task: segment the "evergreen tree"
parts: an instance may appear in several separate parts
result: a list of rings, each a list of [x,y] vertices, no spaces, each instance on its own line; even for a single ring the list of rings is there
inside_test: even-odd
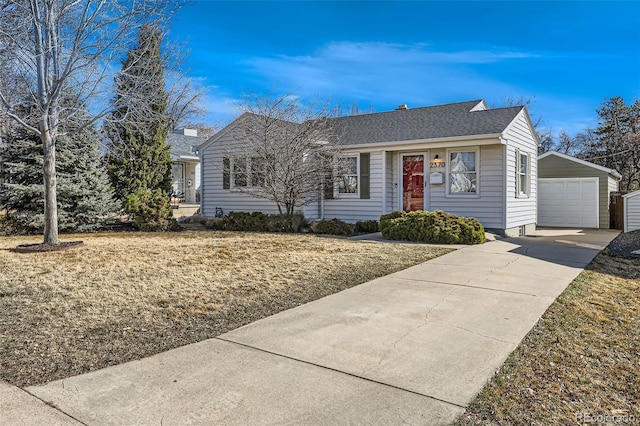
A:
[[[631,191],[640,188],[640,100],[636,100],[632,105],[627,105],[622,97],[613,97],[601,103],[601,108],[597,110],[599,117],[598,126],[594,133],[595,137],[587,138],[588,142],[580,156],[587,160],[621,172],[620,191]]]
[[[107,221],[107,214],[117,209],[105,170],[102,166],[98,132],[90,126],[72,132],[70,136],[60,136],[57,141],[58,177],[58,210],[60,230],[85,232],[97,229]],[[5,182],[0,189],[0,205],[7,210],[7,218],[21,229],[30,232],[42,232],[44,224],[43,148],[39,136],[19,128],[14,134],[4,138],[4,142],[0,147],[0,155],[4,162],[0,177]]]
[[[121,68],[128,71],[120,74],[116,79],[117,91],[113,102],[114,108],[104,128],[108,139],[107,167],[108,173],[117,198],[124,203],[129,195],[141,191],[154,191],[159,189],[168,195],[171,190],[171,160],[169,147],[166,143],[169,119],[167,111],[167,94],[165,90],[164,72],[166,65],[161,54],[162,32],[157,26],[142,26],[139,33],[138,45],[130,50]]]

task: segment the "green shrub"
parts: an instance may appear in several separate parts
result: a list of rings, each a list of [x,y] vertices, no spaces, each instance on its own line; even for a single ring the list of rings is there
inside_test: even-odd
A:
[[[353,227],[349,224],[334,218],[335,219],[320,221],[312,223],[311,228],[312,232],[319,234],[323,234],[343,236],[351,236],[354,232]]]
[[[223,218],[222,223],[223,229],[233,231],[244,231],[263,232],[267,230],[266,221],[266,215],[260,212],[231,212]]]
[[[194,215],[178,219],[178,222],[182,224],[196,224],[205,225],[208,219],[204,216],[199,214],[194,214]]]
[[[223,219],[221,218],[214,218],[207,220],[205,224],[206,227],[215,230],[222,230],[224,229],[223,224]]]
[[[480,244],[486,242],[484,228],[476,218],[459,217],[453,214],[438,210],[432,211],[395,212],[381,217],[380,228],[384,238],[394,240],[402,240],[431,243],[446,244]]]
[[[141,189],[128,196],[125,206],[125,211],[132,219],[134,228],[143,231],[162,231],[170,229],[174,226],[175,220],[171,218],[171,208],[168,195],[160,189],[153,191]]]
[[[299,233],[307,226],[306,220],[302,214],[294,214],[292,215],[281,214],[277,215],[266,215],[266,223],[267,231],[270,232]]]
[[[379,231],[379,225],[378,221],[372,220],[368,220],[366,221],[357,221],[354,228],[356,233],[374,233]]]
[[[407,213],[404,211],[397,211],[381,216],[379,226],[380,230],[382,233],[383,237],[389,233],[389,227],[395,227],[397,222],[395,222],[392,220],[404,217]]]
[[[300,232],[306,225],[306,221],[303,215],[299,214],[289,215],[269,215],[259,212],[231,212],[222,218],[214,218],[207,221],[205,226],[217,230],[239,231],[268,232],[295,233]]]

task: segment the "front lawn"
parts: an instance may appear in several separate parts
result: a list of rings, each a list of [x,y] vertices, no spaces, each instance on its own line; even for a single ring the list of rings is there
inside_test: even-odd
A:
[[[18,386],[39,384],[140,358],[166,350],[212,337],[277,312],[299,305],[444,254],[450,250],[420,245],[360,242],[309,235],[261,234],[205,231],[173,233],[111,233],[62,236],[64,241],[84,240],[85,248],[53,253],[19,254],[9,250],[19,244],[40,242],[42,237],[0,237],[0,378]]]
[[[604,251],[572,282],[564,293],[556,300],[473,402],[456,424],[461,425],[559,425],[582,424],[640,424],[640,261],[616,256]]]

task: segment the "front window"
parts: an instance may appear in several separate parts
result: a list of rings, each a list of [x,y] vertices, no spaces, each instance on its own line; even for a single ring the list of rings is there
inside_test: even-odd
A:
[[[265,185],[266,166],[264,158],[256,157],[251,158],[251,186],[258,187],[264,187]]]
[[[449,194],[477,194],[477,164],[478,154],[476,150],[471,151],[450,151],[449,156]]]
[[[338,193],[343,194],[354,194],[358,193],[358,160],[357,156],[351,156],[347,157],[344,157],[340,160],[342,171],[341,175],[338,180]]]
[[[236,158],[233,162],[233,177],[234,187],[247,187],[247,162],[245,158]]]

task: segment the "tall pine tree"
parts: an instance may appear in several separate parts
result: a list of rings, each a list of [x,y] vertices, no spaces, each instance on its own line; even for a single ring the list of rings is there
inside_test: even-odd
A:
[[[84,232],[99,229],[108,219],[108,213],[117,210],[117,204],[114,200],[113,195],[99,149],[99,134],[92,126],[76,128],[71,124],[57,140],[57,166],[59,227],[61,231],[75,231]],[[0,156],[3,160],[3,166],[0,172],[0,181],[6,181],[0,188],[0,204],[7,212],[7,219],[18,228],[28,232],[42,232],[44,225],[43,147],[39,137],[23,129],[17,129],[13,134],[5,135],[0,146]]]
[[[139,191],[154,191],[161,190],[168,195],[171,190],[171,160],[169,147],[166,143],[169,119],[167,111],[167,96],[164,77],[166,66],[161,53],[162,31],[156,26],[142,26],[139,33],[138,45],[130,50],[122,66],[123,70],[116,79],[117,91],[113,102],[114,108],[105,125],[105,132],[108,139],[107,167],[109,176],[117,198],[125,203],[128,196]]]
[[[640,98],[631,104],[627,104],[622,97],[613,97],[604,101],[598,111],[598,126],[594,133],[589,130],[577,136],[587,141],[580,157],[598,164],[618,171],[623,175],[619,185],[622,192],[629,192],[640,188]]]

